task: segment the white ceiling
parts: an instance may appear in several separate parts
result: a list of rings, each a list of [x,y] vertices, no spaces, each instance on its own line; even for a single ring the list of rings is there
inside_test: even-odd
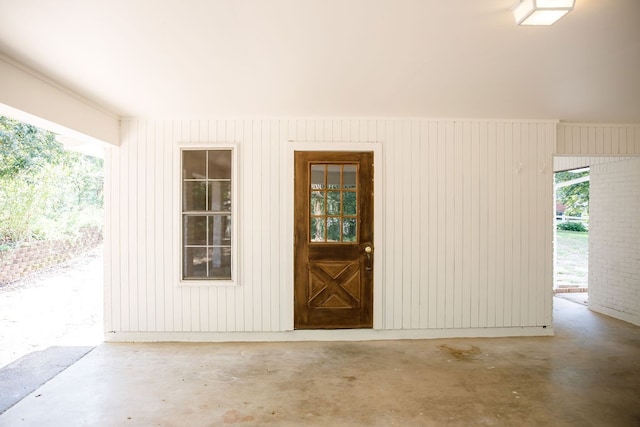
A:
[[[576,0],[575,9],[552,27],[517,27],[509,10],[517,0],[0,0],[0,51],[120,116],[175,118],[233,116],[381,116],[556,119],[581,122],[640,123],[640,0]]]

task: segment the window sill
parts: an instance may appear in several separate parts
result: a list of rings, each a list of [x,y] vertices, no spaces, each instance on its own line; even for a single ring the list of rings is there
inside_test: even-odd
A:
[[[181,287],[235,287],[239,286],[238,282],[233,280],[180,280],[177,284]]]

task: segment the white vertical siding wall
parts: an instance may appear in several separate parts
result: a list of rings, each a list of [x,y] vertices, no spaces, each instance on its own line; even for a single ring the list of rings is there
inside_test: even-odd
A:
[[[554,171],[557,172],[565,171],[587,167],[594,165],[612,162],[616,162],[625,159],[631,159],[631,157],[624,157],[617,155],[609,155],[607,156],[558,156],[554,157]]]
[[[562,155],[566,154],[577,155],[589,155],[593,156],[602,155],[640,155],[640,125],[588,124],[562,123],[558,125],[557,146],[557,154]]]
[[[129,120],[122,121],[122,146],[107,148],[107,223],[105,291],[105,327],[107,332],[197,332],[284,331],[292,328],[292,243],[290,227],[292,196],[282,189],[293,189],[290,159],[291,142],[380,142],[382,158],[375,158],[376,167],[383,167],[382,208],[374,220],[383,222],[384,246],[382,263],[381,292],[376,293],[376,324],[381,330],[539,327],[551,325],[552,269],[552,157],[556,144],[556,122],[457,120],[328,120]],[[200,287],[178,286],[176,247],[180,244],[176,222],[179,195],[178,142],[238,143],[239,177],[240,285],[236,287]]]

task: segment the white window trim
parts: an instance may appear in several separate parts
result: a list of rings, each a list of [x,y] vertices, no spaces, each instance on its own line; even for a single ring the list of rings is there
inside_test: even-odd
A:
[[[239,250],[238,245],[239,241],[239,218],[238,175],[238,144],[232,143],[182,143],[178,144],[176,159],[176,165],[178,189],[177,201],[174,211],[176,217],[175,224],[175,235],[177,239],[175,258],[177,265],[178,285],[182,287],[210,287],[239,286]],[[205,279],[183,279],[183,237],[182,218],[183,196],[182,185],[183,181],[182,174],[182,154],[183,150],[231,150],[232,163],[231,178],[231,234],[231,280]]]

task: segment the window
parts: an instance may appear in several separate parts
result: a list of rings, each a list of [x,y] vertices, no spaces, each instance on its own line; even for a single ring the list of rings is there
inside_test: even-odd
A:
[[[230,148],[214,149],[185,149],[181,150],[182,190],[181,226],[182,234],[182,281],[206,280],[210,283],[229,282],[235,280],[236,249],[235,210],[234,150]]]
[[[357,221],[358,223],[357,202],[358,190],[356,186],[357,180],[358,168],[357,164],[311,164],[310,201],[310,242],[356,242],[358,238]]]

